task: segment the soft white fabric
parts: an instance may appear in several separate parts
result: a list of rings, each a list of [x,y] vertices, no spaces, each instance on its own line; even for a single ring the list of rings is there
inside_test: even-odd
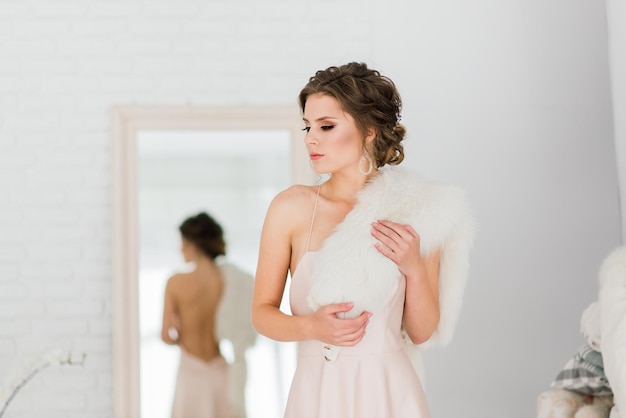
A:
[[[378,220],[388,220],[411,225],[420,235],[422,255],[426,255],[437,249],[441,250],[439,278],[440,320],[437,330],[427,344],[434,342],[444,345],[450,341],[460,312],[462,298],[469,268],[468,258],[474,232],[474,223],[465,195],[460,189],[427,179],[419,174],[399,167],[385,167],[359,193],[358,202],[332,235],[325,241],[320,251],[309,296],[309,306],[315,310],[327,304],[348,301],[355,302],[350,316],[356,316],[365,310],[376,313],[401,275],[396,265],[377,251],[374,245],[376,241],[370,234],[371,223]]]
[[[616,249],[605,259],[601,267],[599,276],[600,284],[599,298],[601,313],[602,350],[604,365],[604,370],[613,391],[615,403],[620,410],[626,411],[626,245]]]
[[[230,368],[229,391],[234,417],[239,418],[245,418],[246,414],[245,407],[245,389],[247,374],[247,367],[245,355],[246,350],[255,344],[257,334],[251,324],[250,311],[253,288],[253,276],[238,267],[228,262],[221,261],[219,265],[224,281],[224,292],[218,308],[217,321],[217,335],[220,340],[228,340],[232,345],[234,353],[234,358]]]
[[[616,406],[611,409],[611,410],[609,418],[620,418],[620,415],[617,407]]]
[[[580,330],[581,334],[585,339],[591,348],[599,352],[601,351],[601,334],[600,311],[600,303],[596,301],[590,304],[583,312],[580,323]]]

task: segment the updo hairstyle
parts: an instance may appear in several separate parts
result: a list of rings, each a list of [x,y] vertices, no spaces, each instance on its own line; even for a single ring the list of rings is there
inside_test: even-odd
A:
[[[401,143],[406,133],[405,127],[400,123],[401,113],[401,98],[392,80],[382,75],[377,71],[369,68],[363,63],[352,62],[338,67],[332,66],[324,70],[319,70],[310,79],[299,95],[300,108],[304,112],[307,99],[312,94],[322,94],[335,98],[343,110],[352,116],[358,128],[365,138],[369,129],[373,128],[377,134],[372,142],[371,153],[377,168],[389,164],[396,165],[402,162],[404,158],[403,147]]]
[[[206,212],[202,212],[194,216],[188,218],[180,225],[179,230],[183,238],[197,246],[197,248],[213,260],[221,255],[225,255],[225,244],[222,227],[210,216]]]

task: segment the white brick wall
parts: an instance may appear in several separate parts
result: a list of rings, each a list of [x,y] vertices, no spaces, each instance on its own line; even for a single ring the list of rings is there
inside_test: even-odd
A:
[[[52,348],[89,353],[84,368],[68,368],[45,371],[25,388],[7,413],[11,417],[43,416],[65,418],[111,417],[112,413],[111,382],[111,308],[109,207],[110,203],[109,108],[117,104],[211,104],[215,105],[272,104],[294,104],[298,88],[313,70],[352,55],[367,57],[371,52],[367,39],[370,26],[367,8],[357,0],[326,4],[340,10],[327,14],[307,2],[158,0],[148,2],[137,0],[117,1],[103,0],[35,1],[0,0],[0,380],[15,366]],[[324,24],[316,28],[303,23],[322,16]],[[350,29],[342,16],[360,24]]]

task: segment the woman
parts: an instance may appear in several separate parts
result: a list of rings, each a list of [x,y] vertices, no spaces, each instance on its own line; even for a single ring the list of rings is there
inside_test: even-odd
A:
[[[166,344],[178,344],[181,349],[180,363],[172,412],[172,418],[228,418],[232,416],[228,389],[228,366],[220,352],[216,326],[218,308],[224,289],[224,279],[219,267],[215,263],[216,258],[225,254],[225,245],[222,228],[214,219],[204,212],[185,220],[179,228],[182,238],[182,253],[186,262],[193,262],[196,268],[190,273],[176,274],[169,279],[166,287],[161,338]]]
[[[317,72],[300,93],[299,100],[303,116],[306,145],[312,166],[319,173],[330,173],[328,180],[319,186],[293,186],[277,195],[269,207],[263,229],[252,306],[252,321],[258,332],[276,340],[299,342],[298,363],[285,412],[285,417],[304,418],[430,417],[420,381],[405,348],[434,339],[447,342],[456,319],[467,270],[467,258],[472,230],[463,194],[456,189],[429,181],[416,174],[388,166],[400,164],[404,157],[402,143],[406,130],[400,123],[401,100],[393,82],[364,64],[350,63]],[[293,315],[282,313],[279,308],[288,272],[291,273],[290,302]]]

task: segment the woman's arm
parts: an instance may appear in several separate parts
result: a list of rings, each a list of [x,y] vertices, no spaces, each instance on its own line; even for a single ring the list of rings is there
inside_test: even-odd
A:
[[[291,188],[277,196],[270,205],[263,227],[252,302],[252,323],[257,332],[277,341],[299,341],[313,339],[337,345],[353,345],[362,339],[369,316],[365,314],[353,319],[346,320],[337,318],[336,313],[349,311],[352,307],[351,303],[334,304],[323,307],[312,315],[294,316],[283,313],[279,309],[284,291],[287,275],[291,261],[294,236],[298,230],[298,224],[302,218],[302,213],[308,213],[309,209],[307,205],[311,200],[298,195],[301,191]]]
[[[172,283],[174,278],[173,277],[168,280],[166,287],[164,301],[163,317],[161,335],[161,339],[167,344],[173,345],[178,343],[178,327],[179,323],[175,300],[174,296],[173,285]]]
[[[291,258],[291,240],[293,225],[296,220],[287,208],[289,201],[293,199],[293,194],[288,190],[276,196],[268,208],[261,235],[260,246],[251,307],[252,324],[256,331],[272,339],[280,341],[294,341],[306,339],[307,333],[305,329],[306,323],[302,318],[292,317],[284,313],[279,309],[284,291]]]
[[[404,327],[413,343],[418,344],[425,342],[430,338],[438,326],[440,316],[438,284],[440,252],[435,251],[426,257],[420,256],[420,239],[416,231],[409,225],[403,225],[388,221],[380,221],[373,224],[372,235],[380,241],[376,246],[381,253],[396,263],[401,273],[405,276],[406,284],[406,290],[403,323]]]
[[[436,251],[424,258],[423,268],[416,271],[414,275],[406,275],[406,282],[407,284],[405,302],[403,322],[404,328],[414,344],[420,344],[426,342],[432,335],[438,326],[440,317],[438,284],[439,266],[439,251]]]

